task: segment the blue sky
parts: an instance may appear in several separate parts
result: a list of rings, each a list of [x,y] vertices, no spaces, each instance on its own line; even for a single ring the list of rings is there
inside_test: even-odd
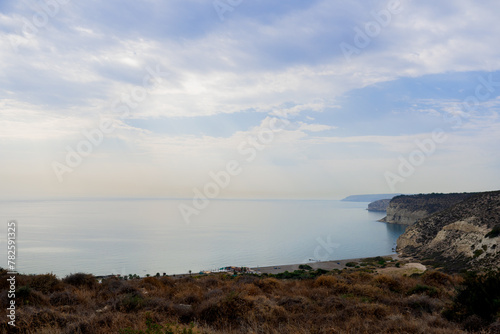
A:
[[[74,197],[189,197],[212,181],[208,173],[224,170],[229,161],[237,161],[243,169],[217,196],[224,198],[337,198],[356,193],[481,191],[499,188],[500,90],[499,3],[494,1],[379,1],[216,1],[190,0],[104,1],[5,1],[0,4],[0,171],[0,199]],[[106,134],[73,166],[67,163],[68,152],[83,147],[86,133],[95,133],[104,119],[114,125]],[[411,176],[400,172],[401,161],[417,157],[418,143],[433,140],[432,133],[440,128],[446,138],[412,168]],[[260,142],[251,162],[241,151],[252,146],[247,141],[269,130],[274,119],[287,123],[264,144]],[[349,57],[345,56],[345,45],[357,49]]]

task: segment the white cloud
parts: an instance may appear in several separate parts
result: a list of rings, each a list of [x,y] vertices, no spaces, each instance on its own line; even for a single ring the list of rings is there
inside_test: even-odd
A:
[[[299,129],[305,131],[316,132],[320,132],[337,128],[337,127],[327,125],[319,124],[313,124],[301,122],[299,122]]]
[[[208,170],[219,167],[236,155],[238,145],[268,126],[271,116],[287,117],[291,126],[278,133],[271,144],[259,154],[248,181],[242,180],[236,193],[250,185],[262,193],[273,188],[265,184],[282,173],[292,180],[302,173],[309,175],[297,184],[297,195],[302,188],[314,194],[314,183],[322,193],[336,182],[343,182],[342,189],[358,178],[354,175],[368,169],[362,180],[367,184],[397,160],[397,156],[415,149],[415,140],[428,138],[433,128],[414,134],[412,124],[405,124],[388,135],[375,135],[376,131],[361,133],[349,126],[353,120],[341,106],[346,96],[353,91],[404,77],[416,79],[425,75],[467,71],[496,71],[500,69],[499,27],[497,23],[500,3],[489,1],[478,4],[467,1],[421,2],[402,1],[403,9],[371,42],[348,62],[338,48],[341,42],[354,44],[355,28],[371,20],[370,11],[383,9],[386,3],[326,1],[306,3],[266,3],[264,12],[257,1],[238,7],[225,22],[220,22],[210,3],[199,1],[148,2],[140,5],[134,2],[69,4],[34,36],[22,35],[23,19],[33,16],[33,8],[13,7],[11,14],[0,14],[0,140],[12,160],[1,176],[8,179],[19,156],[15,151],[29,152],[25,158],[37,166],[61,156],[61,148],[80,140],[82,129],[94,129],[102,115],[114,115],[119,126],[77,172],[69,176],[90,193],[115,183],[104,181],[117,170],[124,176],[137,170],[150,186],[157,186],[155,180],[167,174],[175,193],[185,193],[191,173],[198,175],[196,181],[202,180]],[[498,155],[491,144],[497,130],[499,98],[481,101],[460,128],[450,128],[450,141],[442,146],[447,153],[436,153],[435,159],[446,156],[450,164],[458,164],[467,173],[471,172],[463,155],[472,153],[479,163],[493,164]],[[235,114],[248,110],[262,113],[263,121],[256,126],[251,120],[229,136],[181,134],[171,135],[127,125],[128,119],[143,120]],[[157,67],[168,73],[162,84],[131,110],[130,116],[121,117],[111,110],[111,102],[142,86],[147,66]],[[458,98],[430,98],[415,100],[415,111],[431,118],[446,114],[459,114],[466,119]],[[28,144],[29,140],[45,147],[43,158]],[[103,184],[85,185],[93,173]],[[293,190],[281,176],[282,193]],[[333,172],[346,174],[348,182],[332,176]],[[16,172],[41,176],[27,167]],[[52,183],[39,182],[39,189],[53,187]],[[324,120],[332,116],[339,128]],[[72,192],[64,184],[56,191]],[[165,195],[170,191],[167,183],[157,182],[166,188]],[[106,16],[116,9],[121,15]],[[446,168],[444,163],[430,175]],[[386,116],[391,110],[382,110],[380,116]],[[350,169],[350,161],[356,161],[356,166]],[[327,131],[337,129],[335,137]]]

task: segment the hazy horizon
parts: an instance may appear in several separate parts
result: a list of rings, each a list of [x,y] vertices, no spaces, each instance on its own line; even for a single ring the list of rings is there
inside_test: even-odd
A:
[[[221,1],[115,1],[83,3],[56,0],[38,3],[5,1],[0,4],[0,102],[1,200],[83,198],[194,198],[200,194],[211,199],[340,199],[349,195],[387,193],[475,192],[500,189],[500,150],[500,57],[498,16],[500,3],[493,1],[475,3],[467,1],[415,2],[402,0],[360,2],[315,0],[307,2]]]

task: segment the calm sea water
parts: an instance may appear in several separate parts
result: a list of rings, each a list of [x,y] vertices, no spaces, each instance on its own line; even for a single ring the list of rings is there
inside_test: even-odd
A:
[[[397,238],[404,230],[404,226],[377,222],[384,214],[365,211],[367,203],[333,201],[231,200],[215,200],[188,224],[183,221],[178,209],[180,203],[191,204],[186,200],[103,200],[99,201],[48,201],[0,202],[0,218],[4,223],[2,235],[6,234],[8,221],[14,219],[18,221],[17,248],[17,264],[19,273],[43,273],[52,272],[59,276],[77,272],[88,272],[97,275],[112,274],[146,274],[165,273],[170,274],[213,269],[226,265],[245,266],[259,266],[301,263],[313,260],[331,260],[391,254]],[[6,241],[3,237],[0,246],[4,254]],[[0,266],[7,267],[5,257]]]

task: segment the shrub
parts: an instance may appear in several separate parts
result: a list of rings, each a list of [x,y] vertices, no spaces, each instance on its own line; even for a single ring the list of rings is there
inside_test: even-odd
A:
[[[474,251],[474,253],[473,257],[476,258],[480,256],[480,255],[484,253],[485,252],[481,249],[478,249]]]
[[[354,267],[358,265],[358,263],[356,262],[349,262],[344,265],[347,267]]]
[[[412,309],[417,311],[429,313],[432,313],[442,307],[442,305],[439,301],[439,300],[428,297],[430,296],[424,295],[412,295],[406,300],[406,304]]]
[[[473,315],[477,316],[487,322],[491,322],[495,320],[496,315],[500,312],[500,270],[495,271],[491,271],[485,274],[478,274],[474,272],[468,272],[465,276],[465,280],[462,287],[458,292],[454,300],[453,306],[444,313],[445,317],[449,319],[462,322]]]
[[[494,238],[500,235],[500,225],[495,225],[492,230],[485,235],[485,237],[490,238]]]
[[[76,295],[67,291],[63,291],[61,292],[55,292],[50,296],[49,300],[50,304],[56,306],[71,305],[71,306],[79,304],[79,300]]]
[[[48,301],[46,296],[44,296],[41,292],[33,290],[28,286],[22,286],[16,290],[16,304],[18,303],[22,305],[30,305],[35,306],[44,305],[42,306],[48,305]]]
[[[431,286],[417,284],[416,286],[411,289],[408,293],[410,295],[416,294],[420,294],[424,293],[431,297],[437,296],[438,295],[438,291],[435,287],[431,287]]]
[[[295,312],[304,312],[310,305],[311,304],[308,299],[302,296],[284,296],[286,297],[281,297],[277,302],[277,304],[285,309],[285,310]]]
[[[338,282],[337,278],[333,276],[330,276],[324,275],[319,277],[315,280],[314,285],[317,286],[331,287],[335,286]]]
[[[120,280],[116,278],[110,278],[102,281],[99,288],[100,291],[105,291],[110,292],[114,294],[119,293],[120,290],[126,285],[128,285],[128,283],[122,280]]]
[[[163,283],[158,279],[159,275],[155,277],[147,277],[142,279],[142,283],[141,286],[146,288],[148,289],[155,288],[159,289],[163,287]]]
[[[97,286],[97,282],[96,278],[93,275],[84,273],[74,273],[76,274],[71,274],[67,276],[63,279],[63,282],[72,285],[76,287],[85,287],[91,289]]]
[[[316,274],[314,275],[318,276],[328,273],[328,271],[320,268],[319,268],[316,270]]]
[[[145,331],[133,329],[129,327],[124,329],[120,329],[119,332],[121,334],[194,334],[194,324],[190,323],[189,327],[179,328],[179,325],[177,325],[169,324],[161,325],[151,317],[149,312],[146,317],[145,325],[147,326]]]
[[[144,300],[140,294],[136,293],[131,293],[126,295],[119,301],[119,302],[117,306],[118,309],[126,312],[130,312],[135,311],[141,308],[144,302]]]
[[[452,277],[444,273],[434,270],[428,270],[421,275],[422,279],[425,284],[432,285],[447,285],[451,283],[452,283]]]
[[[30,283],[30,287],[45,294],[56,291],[56,290],[60,290],[61,288],[60,282],[54,274],[46,274],[42,275],[37,275],[33,277]]]
[[[309,265],[305,264],[301,264],[300,266],[299,264],[299,269],[308,270],[312,270],[313,268]]]
[[[243,298],[236,292],[232,291],[224,296],[204,301],[197,310],[197,318],[201,321],[215,326],[220,328],[227,324],[240,326],[244,321],[245,316],[252,306],[252,302]]]
[[[388,288],[390,291],[397,292],[401,291],[401,283],[395,278],[391,276],[385,275],[379,275],[375,277],[375,281],[379,286]]]
[[[266,293],[272,293],[280,290],[282,285],[280,281],[276,279],[271,277],[272,278],[267,278],[256,281],[254,284]]]

